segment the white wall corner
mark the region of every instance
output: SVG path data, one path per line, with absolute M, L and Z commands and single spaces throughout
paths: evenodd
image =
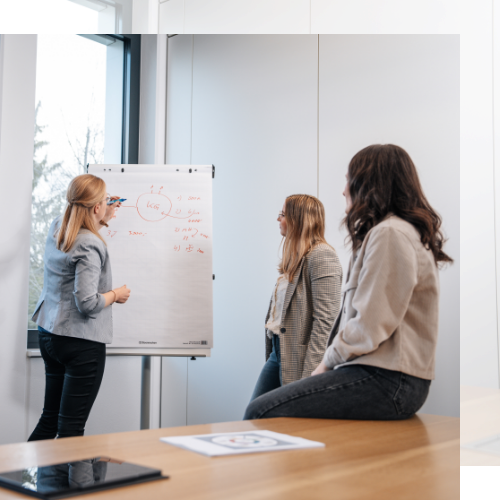
M 159 27 L 159 11 L 160 5 L 159 0 L 133 0 L 132 11 L 132 33 L 137 34 L 157 34 Z
M 159 33 L 170 34 L 184 34 L 185 0 L 166 0 L 160 2 L 159 21 Z
M 166 164 L 166 107 L 167 85 L 167 48 L 168 40 L 166 34 L 159 34 L 157 38 L 156 63 L 156 104 L 155 109 L 156 113 L 155 120 L 155 164 Z
M 160 9 L 160 2 L 157 0 L 148 0 L 148 33 L 151 35 L 158 35 L 158 16 Z
M 0 444 L 18 442 L 26 439 L 26 359 L 30 237 L 31 231 L 31 204 L 33 169 L 37 35 L 1 35 L 0 43 L 0 210 L 11 215 L 2 221 L 3 238 L 0 248 L 0 274 L 2 281 L 0 300 L 4 313 L 0 323 L 4 334 L 0 356 L 0 398 L 2 402 L 2 410 L 0 414 Z M 17 209 L 13 212 L 8 208 L 15 205 Z
M 132 9 L 132 34 L 138 34 L 147 33 L 147 16 L 143 13 L 145 13 L 146 9 L 143 4 L 148 2 L 145 0 L 133 0 Z
M 167 82 L 167 35 L 143 35 L 141 46 L 141 75 L 140 108 L 139 153 L 139 163 L 150 164 L 165 164 L 166 134 L 166 104 Z

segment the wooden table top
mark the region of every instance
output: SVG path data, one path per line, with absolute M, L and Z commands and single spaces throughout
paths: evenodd
M 420 414 L 408 420 L 391 422 L 378 421 L 328 420 L 282 418 L 232 422 L 70 438 L 0 446 L 0 470 L 7 471 L 31 466 L 78 460 L 100 455 L 161 469 L 170 479 L 93 493 L 84 497 L 93 499 L 148 500 L 162 499 L 215 500 L 284 499 L 288 500 L 337 498 L 343 500 L 380 499 L 458 499 L 460 494 L 459 471 L 459 418 Z M 265 429 L 326 443 L 326 448 L 281 451 L 211 458 L 160 442 L 159 437 L 255 430 Z M 28 497 L 0 488 L 0 499 L 19 499 Z
M 462 445 L 483 439 L 500 433 L 500 389 L 495 389 L 465 386 L 461 386 L 461 402 L 460 409 L 461 413 L 460 418 L 461 422 L 460 439 Z M 460 465 L 500 465 L 500 456 L 478 452 L 462 448 L 460 449 Z

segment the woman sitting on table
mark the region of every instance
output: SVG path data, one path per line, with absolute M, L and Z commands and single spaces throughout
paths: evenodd
M 98 230 L 107 224 L 120 204 L 115 202 L 109 205 L 104 181 L 96 176 L 86 174 L 75 177 L 70 183 L 67 192 L 67 205 L 64 215 L 56 218 L 49 229 L 44 256 L 44 286 L 32 319 L 38 324 L 40 350 L 45 365 L 46 381 L 43 413 L 28 441 L 83 435 L 86 422 L 100 386 L 104 370 L 106 354 L 105 344 L 112 342 L 112 322 L 111 305 L 115 302 L 124 303 L 129 299 L 130 291 L 125 285 L 112 291 L 110 260 L 105 243 Z
M 278 218 L 280 232 L 283 237 L 283 256 L 278 269 L 280 274 L 273 292 L 265 322 L 266 334 L 266 361 L 258 380 L 252 396 L 252 400 L 274 389 L 309 376 L 322 358 L 331 329 L 340 309 L 340 292 L 342 281 L 342 269 L 335 250 L 324 239 L 325 225 L 324 205 L 317 198 L 307 195 L 293 195 L 286 198 L 283 209 Z
M 439 284 L 438 264 L 453 261 L 443 250 L 444 239 L 440 229 L 441 219 L 432 208 L 423 193 L 415 166 L 406 151 L 395 145 L 372 145 L 358 152 L 349 164 L 344 191 L 347 215 L 344 220 L 353 249 L 343 295 L 342 310 L 334 325 L 323 360 L 309 377 L 263 395 L 252 402 L 246 410 L 245 419 L 280 417 L 298 417 L 385 420 L 405 419 L 415 414 L 425 402 L 434 373 L 435 355 L 438 327 Z

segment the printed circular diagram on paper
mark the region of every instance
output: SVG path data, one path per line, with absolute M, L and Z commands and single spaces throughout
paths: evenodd
M 239 447 L 248 448 L 265 447 L 274 446 L 279 443 L 274 439 L 265 437 L 242 435 L 236 436 L 220 436 L 212 438 L 212 442 L 216 444 L 232 447 Z

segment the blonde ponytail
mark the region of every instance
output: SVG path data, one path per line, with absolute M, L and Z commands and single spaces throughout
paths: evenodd
M 85 174 L 76 177 L 70 182 L 67 192 L 67 206 L 57 236 L 57 248 L 63 252 L 68 252 L 73 245 L 80 229 L 86 229 L 90 231 L 105 243 L 95 226 L 94 219 L 92 213 L 94 207 L 101 202 L 106 196 L 106 186 L 104 181 L 100 178 L 90 174 Z

